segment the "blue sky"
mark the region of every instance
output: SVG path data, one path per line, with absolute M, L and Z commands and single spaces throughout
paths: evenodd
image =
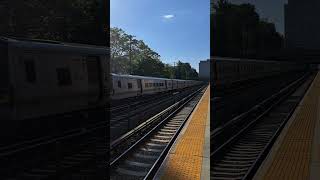
M 200 60 L 208 59 L 210 55 L 210 4 L 210 0 L 110 0 L 111 12 L 111 27 L 118 27 L 122 29 L 127 33 L 136 36 L 136 38 L 142 40 L 151 48 L 161 55 L 161 60 L 166 63 L 172 64 L 178 60 L 182 60 L 185 62 L 189 62 L 198 72 L 198 65 Z

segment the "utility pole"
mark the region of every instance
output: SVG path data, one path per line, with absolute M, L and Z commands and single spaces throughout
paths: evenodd
M 176 72 L 175 61 L 174 64 L 173 68 L 174 72 L 174 77 L 173 77 L 175 80 L 176 76 Z
M 132 50 L 132 40 L 134 36 L 130 35 L 129 36 L 129 62 L 130 64 L 129 73 L 132 74 L 132 58 L 131 54 Z
M 132 38 L 133 37 L 129 36 L 129 41 L 130 39 L 129 44 L 129 63 L 130 65 L 129 70 L 129 74 L 132 74 L 132 64 L 131 51 L 131 46 Z
M 184 68 L 185 72 L 185 80 L 188 80 L 188 76 L 186 68 Z

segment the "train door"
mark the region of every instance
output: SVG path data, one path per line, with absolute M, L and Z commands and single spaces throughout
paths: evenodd
M 0 42 L 0 83 L 0 103 L 4 102 L 8 102 L 9 98 L 9 66 L 8 53 L 8 49 L 7 44 Z
M 142 80 L 141 79 L 137 79 L 138 89 L 138 95 L 141 95 L 143 91 L 142 82 Z
M 165 89 L 168 89 L 167 80 L 165 80 Z
M 10 119 L 10 116 L 11 106 L 9 106 L 9 104 L 13 104 L 12 99 L 13 94 L 12 93 L 12 88 L 11 90 L 9 89 L 13 87 L 10 87 L 9 76 L 10 75 L 9 70 L 9 63 L 8 50 L 7 43 L 4 43 L 0 42 L 0 88 L 0 106 L 1 104 L 0 114 L 2 118 L 2 120 L 6 120 Z
M 101 100 L 102 96 L 102 85 L 101 74 L 100 61 L 99 57 L 95 56 L 90 56 L 86 58 L 87 69 L 88 85 L 88 102 L 89 104 L 93 104 L 98 102 Z

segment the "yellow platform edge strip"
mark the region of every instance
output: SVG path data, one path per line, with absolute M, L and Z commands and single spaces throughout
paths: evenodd
M 310 164 L 312 157 L 312 147 L 316 124 L 319 119 L 319 108 L 320 86 L 320 74 L 318 73 L 312 83 L 302 100 L 284 129 L 282 133 L 276 142 L 273 149 L 260 169 L 254 179 L 272 180 L 277 179 L 299 180 L 310 179 Z
M 182 136 L 178 140 L 174 149 L 175 150 L 171 150 L 165 170 L 163 175 L 160 179 L 175 179 L 179 180 L 194 179 L 201 179 L 202 161 L 204 150 L 205 132 L 207 120 L 208 111 L 210 110 L 208 104 L 210 100 L 210 87 L 208 87 L 197 107 L 190 117 L 188 124 Z

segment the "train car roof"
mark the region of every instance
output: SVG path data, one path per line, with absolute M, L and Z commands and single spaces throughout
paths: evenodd
M 169 80 L 184 81 L 192 81 L 194 80 L 190 80 L 174 79 L 163 78 L 153 77 L 146 76 L 134 75 L 129 75 L 119 74 L 111 73 L 112 76 L 122 77 L 129 78 L 133 78 L 146 79 L 150 79 L 165 80 Z
M 109 51 L 107 47 L 91 45 L 74 43 L 67 43 L 63 42 L 46 40 L 36 39 L 29 39 L 10 37 L 6 37 L 0 36 L 0 41 L 9 43 L 9 46 L 17 47 L 29 49 L 33 49 L 35 48 L 39 50 L 44 50 L 74 53 L 81 54 L 89 54 L 87 53 L 98 55 L 104 55 L 109 53 Z
M 294 62 L 287 61 L 283 61 L 267 60 L 251 59 L 241 58 L 225 57 L 211 57 L 211 59 L 217 60 L 232 61 L 241 61 L 254 62 L 258 62 L 273 63 L 296 63 Z
M 164 80 L 169 80 L 171 79 L 164 78 L 152 77 L 146 76 L 134 75 L 120 74 L 111 73 L 112 76 L 122 77 L 131 78 L 147 79 L 151 79 Z

